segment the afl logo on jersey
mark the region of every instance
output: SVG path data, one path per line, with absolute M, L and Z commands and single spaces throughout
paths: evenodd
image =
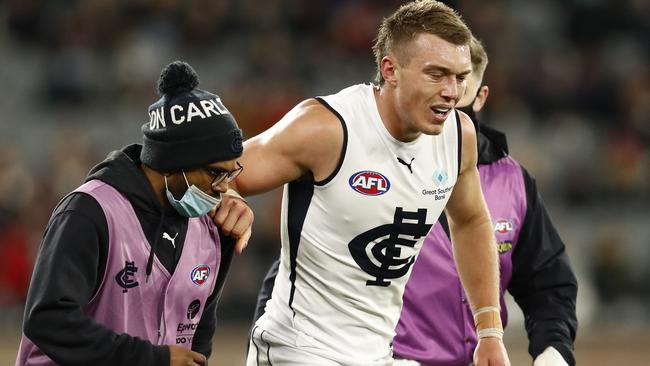
M 505 234 L 511 232 L 513 229 L 513 225 L 510 220 L 504 219 L 498 219 L 496 223 L 494 229 L 496 234 Z
M 191 281 L 197 285 L 201 285 L 206 282 L 209 276 L 210 272 L 210 267 L 206 265 L 202 265 L 195 267 L 191 272 Z
M 365 195 L 374 196 L 385 194 L 390 188 L 390 182 L 385 176 L 380 173 L 372 171 L 361 171 L 352 175 L 349 180 L 349 184 L 353 190 Z

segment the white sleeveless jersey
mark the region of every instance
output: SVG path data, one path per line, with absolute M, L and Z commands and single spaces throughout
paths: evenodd
M 461 143 L 459 119 L 454 112 L 446 120 L 441 134 L 436 136 L 422 135 L 412 142 L 399 142 L 391 136 L 381 121 L 371 85 L 354 85 L 336 94 L 317 99 L 340 118 L 344 131 L 344 141 L 341 159 L 334 173 L 324 181 L 318 182 L 305 178 L 285 185 L 282 208 L 282 244 L 281 263 L 271 299 L 258 325 L 277 336 L 287 329 L 292 329 L 291 342 L 345 365 L 369 365 L 391 357 L 390 345 L 402 306 L 402 295 L 413 264 L 429 229 L 437 220 L 451 194 L 458 175 Z

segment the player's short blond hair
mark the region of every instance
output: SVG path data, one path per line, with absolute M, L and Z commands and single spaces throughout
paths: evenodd
M 488 64 L 488 56 L 482 43 L 482 42 L 473 35 L 472 36 L 470 42 L 470 49 L 472 68 L 472 73 L 478 76 L 478 79 L 481 80 Z
M 380 69 L 381 61 L 385 56 L 392 54 L 399 58 L 403 47 L 415 38 L 419 33 L 427 33 L 435 35 L 448 42 L 458 45 L 465 45 L 469 43 L 471 38 L 471 32 L 458 13 L 448 6 L 441 2 L 433 0 L 416 0 L 405 4 L 383 21 L 379 28 L 377 38 L 373 48 L 377 68 L 376 83 L 383 85 L 384 79 Z M 403 59 L 399 62 L 408 62 Z

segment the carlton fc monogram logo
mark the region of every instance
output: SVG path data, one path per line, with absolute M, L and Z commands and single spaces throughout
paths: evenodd
M 391 283 L 386 279 L 396 279 L 405 275 L 415 260 L 415 256 L 401 257 L 401 247 L 408 247 L 413 248 L 420 238 L 427 235 L 432 225 L 426 223 L 427 209 L 419 209 L 415 212 L 404 211 L 402 207 L 396 207 L 393 223 L 382 225 L 367 231 L 354 238 L 348 245 L 351 255 L 360 268 L 375 279 L 365 282 L 369 286 L 380 286 L 387 287 Z M 406 237 L 411 237 L 416 240 L 412 240 Z
M 135 274 L 138 270 L 133 261 L 125 261 L 125 267 L 116 274 L 115 278 L 118 285 L 122 288 L 122 292 L 124 293 L 128 292 L 128 289 L 133 288 L 140 284 L 134 279 Z

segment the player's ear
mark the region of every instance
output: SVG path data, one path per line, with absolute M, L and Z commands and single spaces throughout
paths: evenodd
M 487 100 L 489 93 L 489 87 L 485 85 L 484 85 L 480 87 L 476 97 L 472 105 L 472 108 L 475 113 L 478 113 L 484 106 Z
M 380 63 L 380 71 L 384 79 L 386 84 L 389 84 L 394 86 L 397 84 L 398 76 L 398 66 L 395 57 L 391 56 L 384 56 Z

